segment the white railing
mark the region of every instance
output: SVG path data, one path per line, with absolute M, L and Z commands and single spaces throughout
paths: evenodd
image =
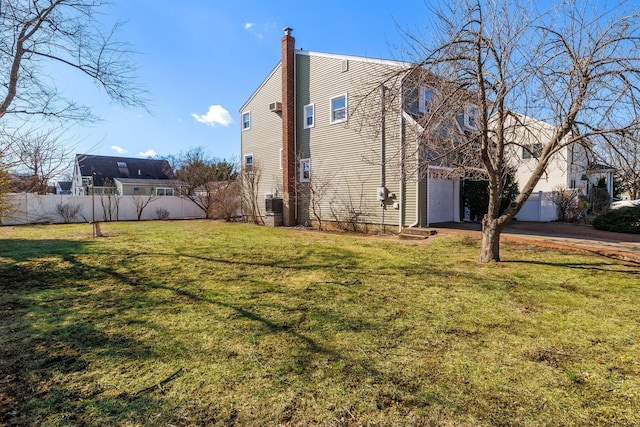
M 140 220 L 205 218 L 205 213 L 196 205 L 188 199 L 176 196 L 169 196 L 153 197 L 150 201 L 148 196 L 105 196 L 101 195 L 89 196 L 55 195 L 41 195 L 24 193 L 6 195 L 6 201 L 10 211 L 0 219 L 1 225 L 17 225 L 39 223 L 89 222 L 95 219 L 95 221 L 137 220 L 141 209 Z M 66 207 L 68 212 L 78 212 L 71 218 L 65 218 L 59 211 L 60 206 Z M 144 208 L 140 208 L 145 202 L 149 202 Z

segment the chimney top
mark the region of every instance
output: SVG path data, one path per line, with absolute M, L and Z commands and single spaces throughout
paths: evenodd
M 286 27 L 282 30 L 284 31 L 286 36 L 290 36 L 292 31 L 293 31 L 293 29 L 289 27 Z

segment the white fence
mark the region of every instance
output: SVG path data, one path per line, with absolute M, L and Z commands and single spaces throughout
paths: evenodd
M 24 193 L 7 195 L 7 203 L 10 211 L 0 221 L 1 225 L 16 225 L 40 223 L 88 222 L 93 220 L 98 221 L 134 220 L 138 219 L 138 214 L 141 210 L 140 220 L 166 219 L 204 218 L 205 214 L 200 208 L 188 199 L 175 196 L 163 196 L 151 199 L 147 196 L 101 196 L 41 195 Z M 66 207 L 67 215 L 59 213 L 59 207 Z M 70 219 L 69 214 L 77 210 L 76 214 Z
M 558 219 L 557 207 L 551 197 L 551 193 L 537 192 L 539 193 L 532 193 L 518 214 L 516 215 L 516 219 L 521 221 L 544 222 L 554 221 Z

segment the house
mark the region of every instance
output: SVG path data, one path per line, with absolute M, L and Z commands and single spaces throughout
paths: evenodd
M 71 189 L 73 195 L 107 194 L 130 195 L 155 195 L 159 196 L 174 195 L 175 180 L 172 179 L 173 173 L 167 160 L 130 158 L 81 154 L 76 154 Z
M 265 217 L 269 210 L 282 206 L 282 223 L 287 226 L 325 221 L 344 225 L 402 229 L 406 227 L 426 226 L 431 222 L 460 221 L 459 179 L 444 176 L 441 164 L 431 168 L 422 165 L 413 114 L 425 114 L 428 92 L 417 86 L 407 64 L 397 61 L 296 50 L 291 28 L 287 28 L 281 41 L 282 59 L 241 108 L 241 156 L 243 179 L 255 179 L 251 196 L 258 202 L 256 215 Z M 385 117 L 368 123 L 353 113 L 359 107 L 372 109 L 366 117 Z M 380 85 L 381 76 L 398 73 L 398 77 Z M 378 102 L 369 102 L 374 98 L 363 95 L 373 91 Z M 368 100 L 368 105 L 358 105 L 363 100 Z M 380 115 L 383 107 L 388 114 Z
M 70 181 L 57 181 L 55 187 L 55 194 L 60 195 L 71 195 L 72 193 L 72 182 Z
M 596 187 L 600 179 L 604 177 L 609 195 L 613 195 L 613 177 L 614 169 L 605 165 L 597 164 L 592 161 L 594 156 L 591 148 L 578 144 L 569 144 L 553 156 L 544 173 L 534 188 L 534 192 L 543 192 L 547 193 L 561 189 L 577 190 L 582 196 L 589 196 L 592 188 Z M 536 166 L 541 153 L 542 147 L 541 141 L 550 138 L 554 130 L 552 126 L 542 121 L 519 115 L 520 125 L 518 129 L 527 128 L 527 132 L 521 132 L 516 139 L 521 142 L 517 149 L 511 152 L 511 163 L 515 170 L 516 181 L 521 183 L 526 181 Z M 536 135 L 528 144 L 527 135 Z
M 400 61 L 315 52 L 297 49 L 289 27 L 280 41 L 282 56 L 279 62 L 241 108 L 241 160 L 244 179 L 253 194 L 245 198 L 244 213 L 264 218 L 269 222 L 278 222 L 277 210 L 282 209 L 283 225 L 333 223 L 353 229 L 360 227 L 403 230 L 408 227 L 425 227 L 432 223 L 460 220 L 462 211 L 460 178 L 446 165 L 456 153 L 439 156 L 428 151 L 461 137 L 471 135 L 477 130 L 479 111 L 473 104 L 473 94 L 458 89 L 459 98 L 450 110 L 432 111 L 438 88 L 454 84 Z M 550 191 L 557 188 L 581 188 L 586 194 L 593 184 L 594 171 L 589 168 L 588 151 L 574 144 L 555 156 L 535 191 Z M 522 151 L 509 151 L 518 181 L 522 182 L 535 165 L 538 145 L 552 129 L 549 124 L 521 115 L 520 121 L 524 126 L 514 126 L 517 145 Z M 526 135 L 533 135 L 535 140 L 528 144 Z M 432 121 L 428 132 L 421 126 Z M 427 146 L 424 138 L 437 142 Z

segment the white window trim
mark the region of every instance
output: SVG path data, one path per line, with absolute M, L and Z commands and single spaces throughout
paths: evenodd
M 348 120 L 348 97 L 347 93 L 344 93 L 330 98 L 329 113 L 330 111 L 330 124 L 335 124 L 345 122 Z M 333 110 L 333 101 L 336 99 L 341 98 L 344 97 L 345 101 L 345 117 L 342 119 L 337 120 L 333 120 L 333 115 L 334 117 Z
M 245 111 L 241 113 L 241 122 L 242 130 L 243 132 L 251 129 L 251 111 L 249 110 L 250 111 Z M 247 115 L 248 115 L 248 120 L 249 126 L 245 128 L 244 125 L 245 121 L 244 120 L 244 116 Z
M 254 171 L 253 170 L 253 166 L 255 163 L 255 159 L 253 153 L 248 153 L 250 154 L 245 154 L 243 158 L 242 170 L 248 172 Z M 248 171 L 247 168 L 247 158 L 250 157 L 252 158 L 251 167 Z
M 281 147 L 279 150 L 279 169 L 282 170 L 283 168 L 283 150 Z
M 419 87 L 419 92 L 418 111 L 421 113 L 429 113 L 432 111 L 427 111 L 425 100 L 425 92 L 430 92 L 432 96 L 431 95 L 431 100 L 432 102 L 435 96 L 435 91 L 431 88 L 429 86 L 423 85 Z
M 310 158 L 304 158 L 299 161 L 299 178 L 300 182 L 308 182 L 310 181 L 311 173 L 311 162 Z M 303 164 L 308 162 L 309 166 L 309 176 L 308 178 L 304 178 L 303 173 Z
M 303 107 L 304 127 L 304 129 L 307 129 L 315 127 L 315 106 L 312 102 L 312 104 L 308 104 Z M 308 126 L 307 119 L 307 109 L 310 107 L 312 110 L 312 116 L 311 114 L 312 120 L 312 124 Z

